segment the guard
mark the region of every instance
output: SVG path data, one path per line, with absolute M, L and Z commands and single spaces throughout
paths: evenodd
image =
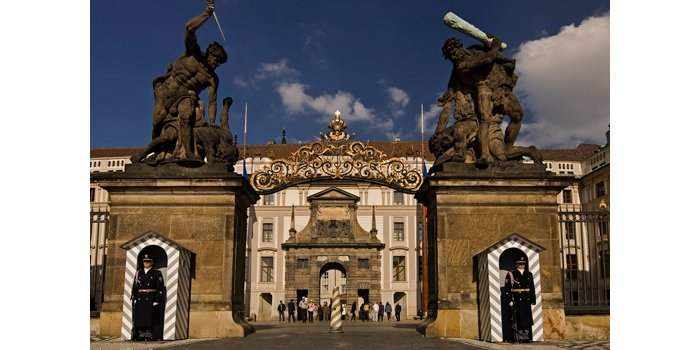
M 143 267 L 137 270 L 132 289 L 133 320 L 134 320 L 132 340 L 161 340 L 163 335 L 163 315 L 165 296 L 165 288 L 163 278 L 161 272 L 153 268 L 153 261 L 149 255 L 145 254 L 142 259 L 143 263 Z
M 511 298 L 510 304 L 512 313 L 513 340 L 517 342 L 530 342 L 532 339 L 532 328 L 533 322 L 531 305 L 535 305 L 536 299 L 533 274 L 525 269 L 526 261 L 524 258 L 519 258 L 516 262 L 516 269 L 506 276 L 506 282 L 505 287 Z

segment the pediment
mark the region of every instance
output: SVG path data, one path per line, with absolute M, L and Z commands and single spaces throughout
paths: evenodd
M 332 187 L 307 197 L 308 202 L 322 200 L 342 200 L 359 201 L 360 199 L 358 196 L 336 187 Z

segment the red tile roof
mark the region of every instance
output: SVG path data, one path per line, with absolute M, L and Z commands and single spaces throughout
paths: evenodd
M 580 144 L 574 149 L 542 149 L 544 160 L 551 161 L 583 161 L 595 153 L 600 147 L 599 145 L 589 144 Z M 420 156 L 420 141 L 370 141 L 368 144 L 380 150 L 391 157 L 395 157 Z M 267 157 L 273 159 L 286 158 L 299 148 L 300 144 L 256 144 L 246 146 L 247 156 L 262 157 Z M 100 148 L 96 149 L 92 149 L 90 153 L 90 158 L 109 158 L 128 157 L 141 151 L 143 148 Z M 427 143 L 425 141 L 424 150 L 426 160 L 431 161 L 435 159 L 433 155 L 429 153 Z M 243 152 L 242 145 L 239 145 L 239 152 Z

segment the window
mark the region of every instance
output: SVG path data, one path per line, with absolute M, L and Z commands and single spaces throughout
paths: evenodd
M 393 204 L 396 205 L 403 205 L 404 203 L 404 197 L 403 193 L 395 191 L 393 194 Z
M 369 259 L 363 258 L 359 258 L 358 261 L 358 268 L 361 269 L 368 269 L 369 267 Z
M 393 240 L 398 241 L 404 241 L 404 223 L 402 222 L 394 222 L 393 235 Z
M 603 182 L 599 182 L 595 184 L 596 198 L 598 198 L 606 195 L 605 187 L 605 183 Z
M 261 257 L 261 282 L 273 282 L 273 257 Z
M 274 205 L 274 194 L 268 194 L 263 196 L 263 204 L 266 205 Z
M 273 224 L 271 223 L 263 223 L 263 233 L 262 238 L 263 242 L 272 242 L 273 232 Z
M 570 280 L 576 280 L 577 278 L 578 263 L 576 254 L 566 254 L 566 278 Z
M 393 280 L 396 281 L 405 281 L 406 279 L 406 273 L 405 256 L 395 256 L 394 255 L 392 264 L 393 270 Z
M 563 202 L 566 203 L 572 203 L 572 190 L 566 189 L 564 190 L 563 191 Z
M 95 188 L 90 188 L 90 201 L 93 202 L 95 201 Z
M 575 239 L 576 237 L 575 222 L 565 222 L 565 235 L 566 239 Z
M 309 259 L 307 258 L 298 258 L 297 260 L 296 267 L 299 269 L 305 269 L 309 267 Z

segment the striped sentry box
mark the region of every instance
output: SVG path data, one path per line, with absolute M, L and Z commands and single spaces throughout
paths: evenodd
M 167 258 L 167 265 L 163 275 L 165 282 L 166 296 L 163 331 L 163 340 L 169 340 L 186 339 L 188 335 L 189 309 L 189 291 L 191 283 L 191 273 L 190 269 L 192 253 L 174 242 L 155 232 L 150 231 L 120 246 L 127 250 L 124 286 L 121 338 L 127 340 L 131 340 L 133 325 L 133 312 L 131 299 L 133 283 L 137 269 L 137 259 L 140 252 L 148 246 L 158 246 L 165 251 Z
M 499 259 L 504 251 L 511 248 L 516 248 L 522 251 L 527 257 L 529 265 L 529 270 L 533 275 L 536 298 L 536 305 L 532 306 L 533 325 L 532 329 L 533 341 L 544 341 L 541 287 L 541 279 L 539 253 L 545 249 L 541 246 L 536 244 L 517 234 L 512 234 L 478 254 L 477 265 L 478 270 L 479 326 L 480 339 L 492 342 L 503 342 L 503 335 L 501 313 L 501 296 L 500 285 L 501 277 L 499 265 Z

